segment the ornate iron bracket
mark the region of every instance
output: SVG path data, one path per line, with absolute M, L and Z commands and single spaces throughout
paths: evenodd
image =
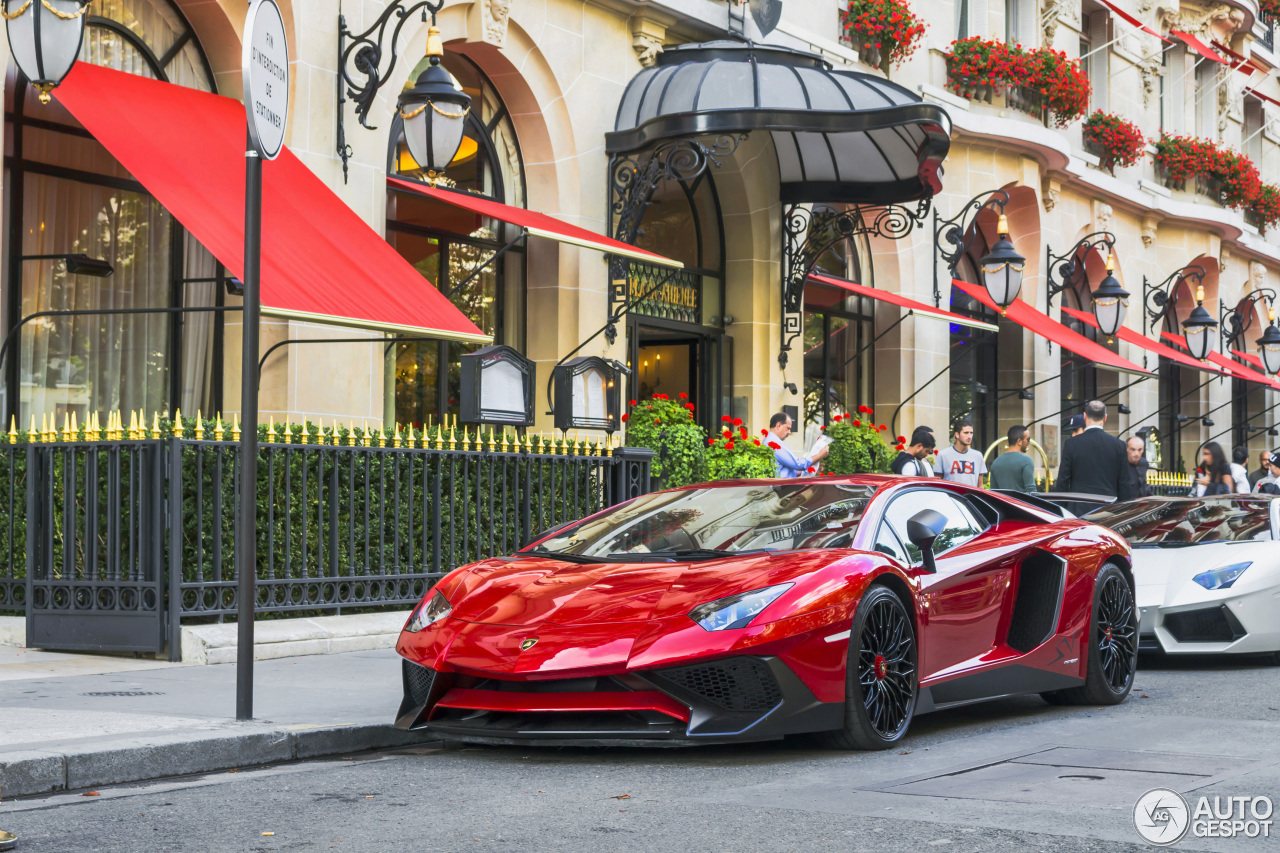
M 1054 255 L 1051 245 L 1046 247 L 1047 309 L 1052 310 L 1054 297 L 1075 286 L 1077 279 L 1082 280 L 1085 274 L 1085 267 L 1083 260 L 1091 250 L 1105 245 L 1108 253 L 1113 252 L 1116 239 L 1114 235 L 1106 231 L 1100 231 L 1086 236 L 1080 240 L 1067 252 L 1061 255 Z
M 931 206 L 931 198 L 920 199 L 914 211 L 899 205 L 856 207 L 843 211 L 824 209 L 817 211 L 794 204 L 787 209 L 782 219 L 783 231 L 782 307 L 781 342 L 777 363 L 785 370 L 792 341 L 801 334 L 804 286 L 819 258 L 834 245 L 844 239 L 865 235 L 893 239 L 905 237 L 928 216 Z
M 1175 309 L 1177 298 L 1176 287 L 1183 279 L 1192 279 L 1197 287 L 1201 285 L 1206 274 L 1205 268 L 1197 265 L 1188 265 L 1176 271 L 1158 284 L 1152 285 L 1145 275 L 1143 279 L 1143 297 L 1144 321 L 1143 334 L 1146 335 L 1167 317 Z
M 660 144 L 647 153 L 632 155 L 613 155 L 609 165 L 609 207 L 614 220 L 613 235 L 617 240 L 632 245 L 643 232 L 640 227 L 645 213 L 659 184 L 666 180 L 687 182 L 703 174 L 709 166 L 720 167 L 724 158 L 731 156 L 746 138 L 746 134 L 725 134 L 705 142 L 694 139 L 679 139 Z M 628 301 L 627 282 L 627 259 L 613 255 L 609 261 L 609 288 L 608 311 L 611 319 L 605 331 L 606 338 L 612 346 L 617 336 L 616 323 Z
M 1255 306 L 1264 300 L 1269 307 L 1273 305 L 1277 295 L 1273 288 L 1259 288 L 1250 292 L 1233 308 L 1227 308 L 1224 303 L 1220 305 L 1220 329 L 1225 350 L 1230 348 L 1242 350 L 1247 348 L 1243 337 L 1251 327 Z
M 951 278 L 956 278 L 959 261 L 971 248 L 977 233 L 971 226 L 981 212 L 986 209 L 998 210 L 1002 215 L 1011 198 L 1006 191 L 997 189 L 980 194 L 969 200 L 955 216 L 945 220 L 935 221 L 934 230 L 934 243 L 939 255 L 946 264 Z M 942 296 L 935 263 L 934 270 L 934 296 L 935 306 L 940 308 Z M 944 241 L 950 245 L 950 250 L 944 245 Z
M 390 78 L 399 59 L 397 44 L 401 30 L 412 14 L 421 10 L 421 22 L 433 21 L 446 0 L 422 0 L 406 8 L 397 0 L 386 8 L 369 29 L 358 35 L 349 30 L 344 15 L 339 14 L 336 131 L 336 149 L 343 162 L 344 184 L 348 177 L 348 166 L 352 150 L 345 137 L 344 106 L 348 97 L 355 103 L 356 113 L 361 125 L 372 130 L 377 128 L 368 123 L 368 115 L 378 91 Z M 382 59 L 389 48 L 390 60 L 385 69 L 381 68 Z

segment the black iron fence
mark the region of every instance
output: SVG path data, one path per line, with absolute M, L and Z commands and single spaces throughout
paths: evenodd
M 284 436 L 263 429 L 258 478 L 258 613 L 339 613 L 356 609 L 412 605 L 434 581 L 456 566 L 518 549 L 537 533 L 648 491 L 650 451 L 584 443 L 454 431 L 409 439 L 383 433 L 329 432 Z M 138 429 L 107 431 L 105 440 L 73 440 L 76 436 L 42 433 L 39 441 L 0 448 L 0 612 L 27 614 L 29 646 L 160 651 L 166 643 L 175 655 L 181 621 L 220 621 L 238 610 L 234 553 L 239 444 L 229 429 L 210 436 L 179 430 L 169 439 Z

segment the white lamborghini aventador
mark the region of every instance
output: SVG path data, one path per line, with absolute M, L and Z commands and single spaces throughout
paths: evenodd
M 1175 655 L 1205 653 L 1267 654 L 1280 665 L 1280 496 L 1230 495 L 1204 498 L 1151 497 L 1115 504 L 1089 514 L 1088 519 L 1123 534 L 1133 548 L 1136 601 L 1140 611 L 1140 649 Z

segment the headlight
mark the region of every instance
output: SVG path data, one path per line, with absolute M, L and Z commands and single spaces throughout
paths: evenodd
M 755 616 L 793 585 L 789 582 L 720 599 L 697 606 L 688 613 L 689 617 L 707 631 L 715 631 L 742 628 L 747 626 Z
M 416 607 L 405 626 L 405 630 L 411 633 L 415 633 L 447 616 L 451 611 L 451 605 L 445 597 L 439 592 L 435 592 L 432 597 L 423 601 Z
M 1196 575 L 1192 578 L 1196 583 L 1209 590 L 1229 589 L 1251 564 L 1251 562 L 1242 562 L 1217 568 Z

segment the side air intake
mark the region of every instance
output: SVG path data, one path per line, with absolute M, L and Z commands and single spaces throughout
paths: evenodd
M 1008 646 L 1021 653 L 1027 653 L 1051 637 L 1058 623 L 1065 580 L 1066 563 L 1062 558 L 1044 551 L 1035 551 L 1023 560 L 1019 566 L 1016 597 L 1007 640 Z

